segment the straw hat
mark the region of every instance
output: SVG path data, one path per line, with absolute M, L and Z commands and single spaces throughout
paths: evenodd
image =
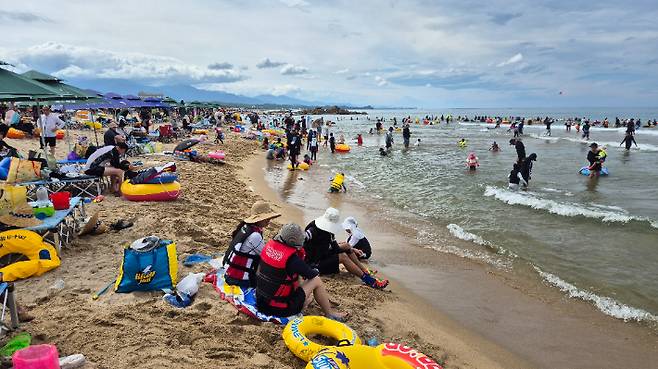
M 21 228 L 38 226 L 43 222 L 34 217 L 33 208 L 26 203 L 22 203 L 11 210 L 5 215 L 0 216 L 0 222 L 10 226 L 19 227 Z
M 104 233 L 107 231 L 108 227 L 99 220 L 99 212 L 96 212 L 87 222 L 77 235 L 82 236 L 92 234 L 96 235 Z
M 267 220 L 279 217 L 281 214 L 277 213 L 273 211 L 268 203 L 264 201 L 256 201 L 252 206 L 250 216 L 244 220 L 245 223 L 250 224 L 257 223 L 264 220 Z
M 340 219 L 340 214 L 339 210 L 329 207 L 321 217 L 315 219 L 315 225 L 320 229 L 326 231 L 335 235 L 340 233 L 343 230 L 341 226 Z

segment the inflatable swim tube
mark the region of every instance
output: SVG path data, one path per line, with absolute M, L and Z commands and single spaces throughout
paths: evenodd
M 301 164 L 300 162 L 296 169 L 299 170 L 306 170 L 310 169 L 310 167 L 308 163 L 302 162 Z M 293 169 L 291 164 L 288 164 L 287 169 L 292 171 Z
M 588 176 L 592 173 L 591 172 L 588 166 L 585 166 L 580 169 L 579 173 L 583 175 Z M 600 172 L 601 177 L 602 176 L 606 176 L 609 175 L 609 171 L 607 167 L 603 166 Z
M 322 350 L 310 360 L 305 369 L 323 369 L 327 368 L 336 369 L 368 369 L 372 368 L 385 369 L 443 369 L 440 365 L 430 358 L 414 349 L 404 345 L 393 343 L 387 343 L 374 347 L 360 345 L 350 346 L 328 347 Z
M 467 147 L 467 143 L 465 142 L 458 142 L 459 149 L 460 148 L 465 148 Z
M 128 181 L 124 181 L 121 186 L 121 190 L 123 197 L 130 201 L 171 201 L 177 199 L 180 194 L 180 183 L 175 181 L 170 183 L 156 184 L 139 184 L 133 185 Z
M 50 245 L 44 242 L 41 236 L 34 232 L 26 230 L 11 230 L 0 233 L 0 258 L 9 262 L 7 266 L 0 268 L 0 271 L 3 275 L 3 281 L 9 282 L 34 276 L 39 276 L 59 266 L 61 262 L 55 249 Z
M 345 144 L 338 144 L 335 149 L 337 152 L 342 153 L 346 153 L 350 151 L 351 149 L 349 145 Z
M 58 130 L 56 133 L 56 138 L 57 140 L 61 140 L 64 139 L 65 135 L 65 131 L 63 130 Z
M 22 139 L 26 137 L 26 135 L 24 131 L 18 130 L 14 128 L 9 128 L 8 132 L 7 133 L 7 138 L 16 139 Z
M 208 130 L 206 129 L 193 129 L 192 134 L 197 134 L 206 135 L 208 134 Z
M 155 176 L 145 181 L 144 184 L 168 184 L 177 181 L 178 177 L 176 174 L 170 173 L 162 173 L 160 174 Z
M 225 160 L 225 152 L 220 150 L 214 152 L 212 152 L 208 154 L 208 157 L 219 160 Z
M 297 318 L 289 322 L 283 330 L 282 336 L 286 345 L 294 355 L 307 362 L 311 360 L 319 351 L 329 346 L 323 346 L 312 341 L 308 337 L 311 335 L 320 335 L 332 338 L 343 344 L 351 345 L 360 344 L 361 341 L 355 332 L 345 324 L 320 316 L 304 316 L 306 317 Z

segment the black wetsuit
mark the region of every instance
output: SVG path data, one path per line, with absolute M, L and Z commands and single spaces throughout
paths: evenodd
M 515 148 L 517 153 L 518 159 L 519 161 L 523 160 L 526 156 L 525 146 L 524 145 L 522 141 L 517 140 L 515 144 Z

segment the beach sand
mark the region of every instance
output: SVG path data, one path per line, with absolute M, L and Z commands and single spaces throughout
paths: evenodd
M 33 343 L 51 343 L 57 345 L 61 355 L 82 353 L 91 361 L 90 368 L 259 368 L 302 368 L 306 365 L 288 351 L 281 338 L 282 327 L 269 323 L 261 323 L 240 314 L 229 304 L 221 300 L 211 284 L 203 283 L 192 306 L 178 310 L 164 303 L 161 293 L 116 294 L 110 291 L 95 302 L 91 296 L 116 278 L 124 246 L 134 240 L 151 234 L 176 241 L 179 262 L 192 253 L 212 254 L 224 251 L 235 226 L 247 214 L 252 203 L 263 196 L 285 215 L 265 230 L 266 239 L 273 235 L 283 221 L 302 221 L 303 213 L 278 200 L 262 179 L 262 168 L 252 162 L 262 156 L 255 143 L 230 135 L 226 144 L 219 147 L 209 144 L 207 151 L 220 148 L 228 153 L 225 166 L 177 161 L 183 194 L 176 202 L 142 203 L 131 202 L 109 195 L 101 204 L 89 204 L 88 213 L 101 210 L 101 219 L 108 224 L 120 218 L 136 220 L 130 229 L 76 239 L 70 247 L 63 250 L 61 267 L 42 276 L 15 283 L 18 301 L 36 318 L 33 322 L 22 324 L 20 329 L 33 334 Z M 528 368 L 532 366 L 489 341 L 465 330 L 392 282 L 391 292 L 376 291 L 361 285 L 357 279 L 343 273 L 337 277 L 324 279 L 333 300 L 340 304 L 339 308 L 352 314 L 349 325 L 364 338 L 377 337 L 380 342 L 401 342 L 418 349 L 449 368 Z M 25 152 L 38 146 L 36 140 L 7 141 Z M 179 279 L 191 272 L 208 272 L 210 267 L 202 264 L 188 269 L 180 264 Z M 170 161 L 167 157 L 154 155 L 139 159 L 148 165 Z M 66 143 L 60 140 L 57 157 L 65 157 Z M 306 314 L 320 314 L 318 305 L 311 305 Z M 64 280 L 64 289 L 52 288 L 57 280 Z

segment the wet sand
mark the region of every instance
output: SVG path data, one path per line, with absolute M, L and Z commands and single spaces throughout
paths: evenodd
M 432 319 L 440 325 L 454 327 L 453 336 L 464 334 L 477 337 L 479 353 L 501 361 L 513 355 L 527 363 L 525 367 L 550 368 L 615 368 L 619 367 L 654 368 L 658 358 L 658 337 L 653 329 L 631 322 L 627 323 L 604 315 L 590 304 L 568 298 L 556 289 L 545 286 L 539 278 L 523 271 L 505 272 L 485 264 L 442 253 L 423 247 L 414 229 L 395 223 L 377 208 L 340 195 L 326 195 L 323 182 L 328 175 L 324 168 L 313 168 L 304 174 L 282 171 L 282 185 L 277 185 L 275 195 L 285 201 L 305 204 L 302 210 L 307 221 L 319 215 L 327 205 L 339 208 L 343 216 L 352 215 L 356 217 L 373 245 L 377 266 L 386 276 L 395 280 L 391 287 L 398 295 L 401 288 L 408 289 L 403 294 L 413 301 L 423 300 L 431 313 L 441 317 Z M 260 167 L 272 170 L 273 163 L 260 158 Z M 310 191 L 320 184 L 320 191 Z

